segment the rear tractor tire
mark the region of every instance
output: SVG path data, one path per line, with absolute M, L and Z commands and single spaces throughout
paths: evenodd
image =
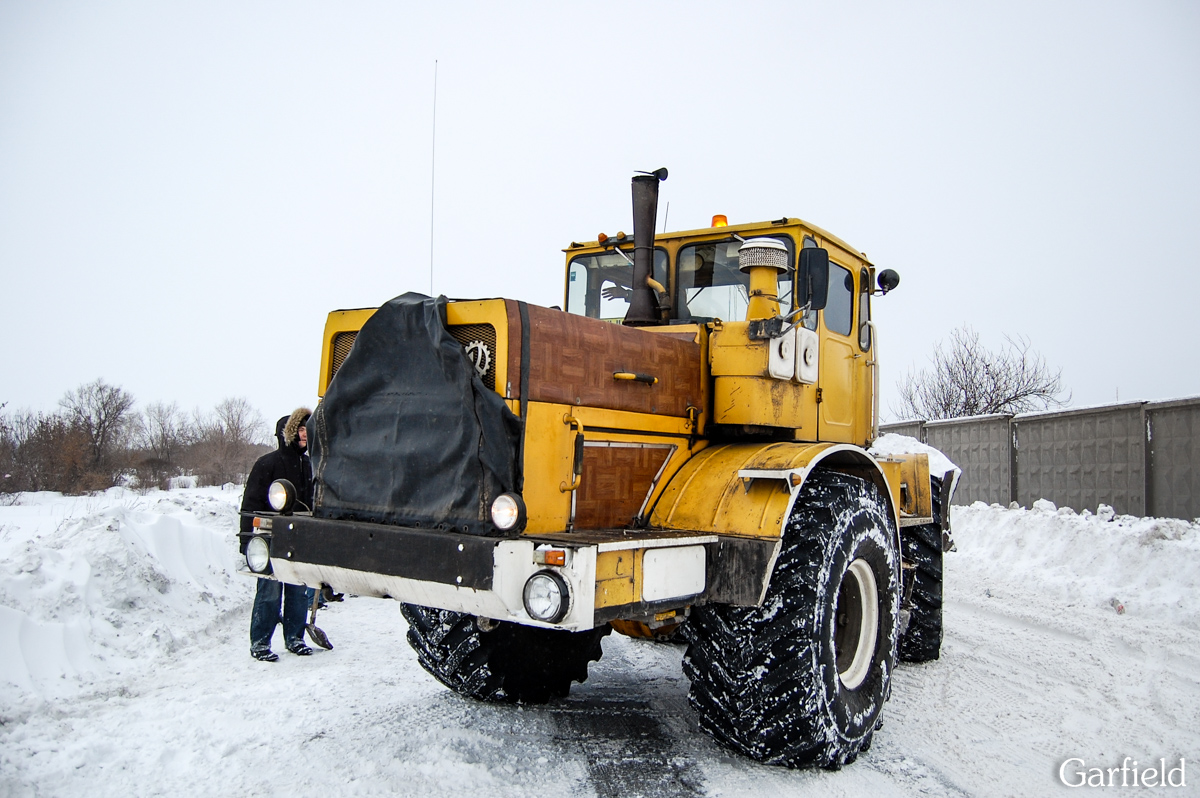
M 900 593 L 899 556 L 889 507 L 876 486 L 858 477 L 818 468 L 808 476 L 785 527 L 782 545 L 762 607 L 751 608 L 710 605 L 695 608 L 688 623 L 690 643 L 683 669 L 691 681 L 689 701 L 699 715 L 701 727 L 725 746 L 763 762 L 788 766 L 837 768 L 854 761 L 869 746 L 888 692 L 895 661 Z
M 904 577 L 904 609 L 909 612 L 909 622 L 900 639 L 898 646 L 898 656 L 901 661 L 912 663 L 926 662 L 939 659 L 943 633 L 943 553 L 941 519 L 941 479 L 932 478 L 933 514 L 936 523 L 902 529 L 901 537 L 902 555 L 906 565 Z
M 582 682 L 587 679 L 589 663 L 602 657 L 601 639 L 611 631 L 608 625 L 576 633 L 480 619 L 472 615 L 404 603 L 402 613 L 409 623 L 408 642 L 417 654 L 420 665 L 445 686 L 463 695 L 485 701 L 537 704 L 567 696 L 572 682 Z

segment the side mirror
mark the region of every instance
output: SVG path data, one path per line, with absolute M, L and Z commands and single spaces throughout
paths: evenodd
M 828 251 L 822 248 L 801 248 L 799 261 L 797 299 L 799 308 L 811 302 L 810 309 L 814 311 L 825 309 L 828 293 L 829 265 Z
M 877 278 L 877 282 L 881 292 L 885 294 L 896 288 L 900 281 L 899 275 L 896 271 L 889 269 L 885 269 L 878 274 Z

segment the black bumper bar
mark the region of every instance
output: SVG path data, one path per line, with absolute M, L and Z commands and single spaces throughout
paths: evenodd
M 260 515 L 271 520 L 271 557 L 275 559 L 329 566 L 489 591 L 493 584 L 494 550 L 500 539 L 379 524 L 322 519 L 299 515 Z

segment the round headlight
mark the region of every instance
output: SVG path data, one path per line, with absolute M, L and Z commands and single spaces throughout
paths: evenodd
M 259 536 L 254 536 L 248 541 L 246 549 L 246 558 L 247 564 L 251 570 L 257 573 L 264 573 L 268 569 L 270 557 L 269 545 L 263 537 Z
M 291 482 L 285 479 L 272 481 L 268 491 L 268 502 L 272 508 L 278 512 L 285 513 L 289 511 L 294 503 L 296 496 L 296 491 Z
M 525 518 L 525 509 L 523 501 L 519 495 L 512 493 L 503 493 L 494 500 L 491 509 L 491 515 L 494 525 L 502 531 L 510 531 L 518 528 L 524 524 Z
M 569 603 L 568 587 L 562 577 L 552 571 L 540 571 L 529 578 L 524 586 L 523 597 L 525 609 L 533 619 L 549 623 L 558 623 L 567 614 Z

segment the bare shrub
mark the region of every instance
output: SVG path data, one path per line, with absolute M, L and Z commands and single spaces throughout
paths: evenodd
M 57 491 L 67 493 L 78 493 L 110 487 L 102 475 L 91 468 L 91 447 L 87 434 L 61 414 L 49 414 L 24 411 L 0 419 L 0 462 L 2 491 L 7 494 L 32 491 Z
M 900 402 L 891 410 L 901 418 L 944 419 L 999 413 L 1011 414 L 1062 405 L 1070 400 L 1070 394 L 1061 385 L 1061 370 L 1052 372 L 1041 355 L 1031 350 L 1029 341 L 1022 337 L 1005 339 L 1006 345 L 998 351 L 991 351 L 981 344 L 978 333 L 969 327 L 960 327 L 951 332 L 949 346 L 939 341 L 932 356 L 932 369 L 909 372 L 899 383 Z
M 200 486 L 243 482 L 256 458 L 267 451 L 268 428 L 261 414 L 243 397 L 227 398 L 206 414 L 197 409 L 190 420 L 175 403 L 151 403 L 140 413 L 133 410 L 134 398 L 124 390 L 99 379 L 66 393 L 60 402 L 61 410 L 51 413 L 27 411 L 8 413 L 0 403 L 0 502 L 23 492 L 46 491 L 77 493 L 106 489 L 135 476 L 140 489 L 168 488 L 172 479 L 186 474 L 194 477 Z

